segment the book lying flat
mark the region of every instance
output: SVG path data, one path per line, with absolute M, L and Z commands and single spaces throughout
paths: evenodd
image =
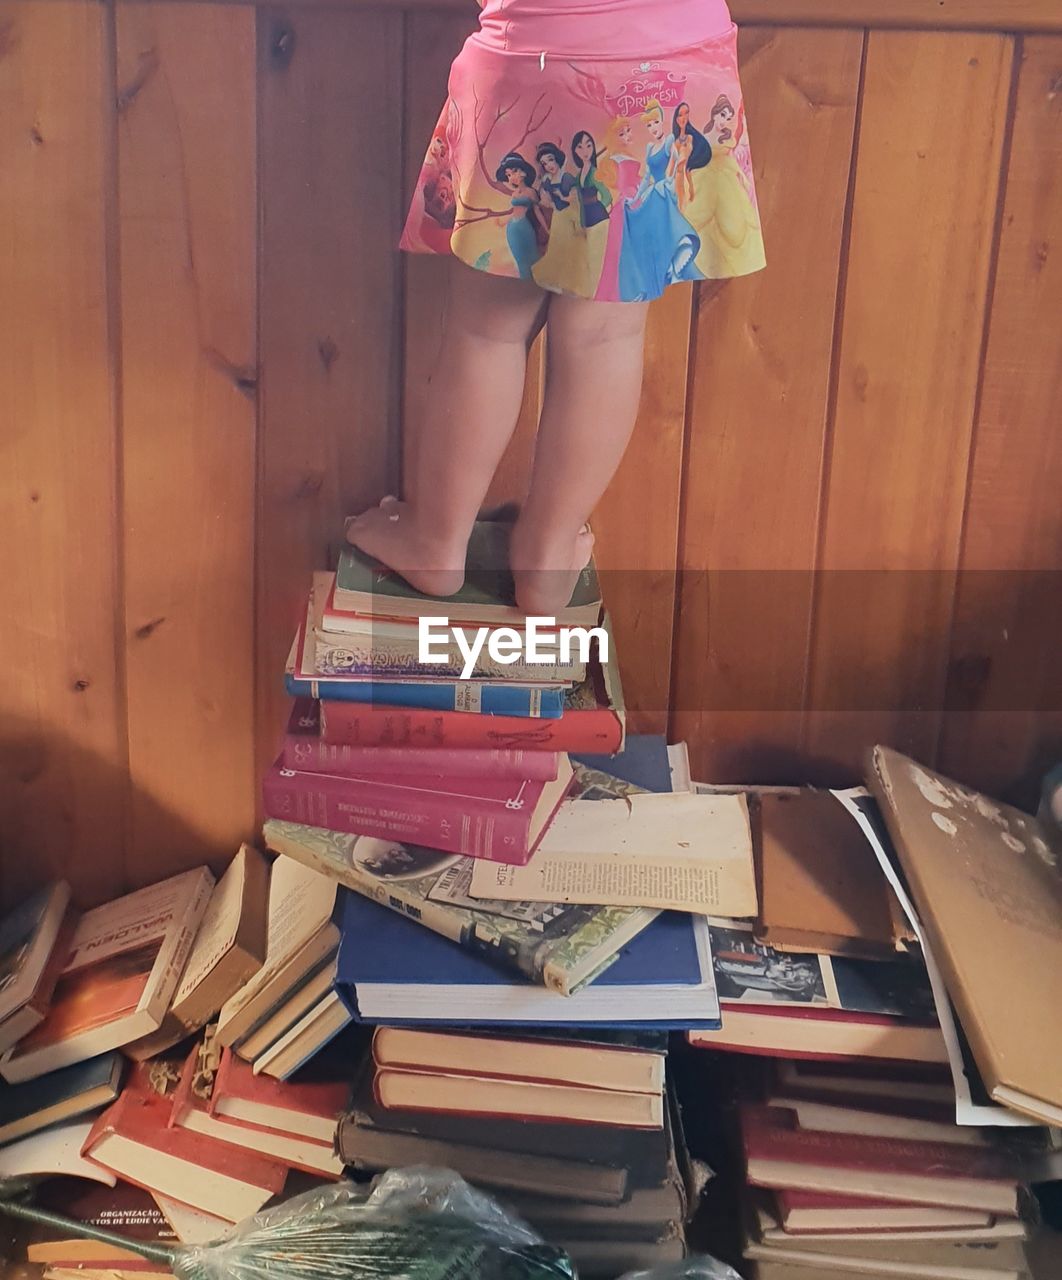
M 320 711 L 322 740 L 328 743 L 373 747 L 463 748 L 613 753 L 623 750 L 626 732 L 626 714 L 614 645 L 610 645 L 608 661 L 602 662 L 596 653 L 591 659 L 586 680 L 564 694 L 560 718 L 536 718 L 513 715 L 469 715 L 464 712 L 348 702 L 322 702 Z M 602 624 L 608 629 L 607 614 Z
M 318 1061 L 295 1081 L 282 1083 L 255 1072 L 229 1050 L 224 1050 L 210 1101 L 210 1111 L 215 1116 L 246 1125 L 300 1136 L 332 1147 L 339 1118 L 349 1104 L 351 1089 L 350 1063 L 338 1060 Z
M 34 1203 L 40 1208 L 72 1218 L 87 1225 L 114 1231 L 140 1243 L 173 1244 L 177 1237 L 148 1192 L 123 1182 L 110 1186 L 73 1177 L 50 1179 L 35 1190 Z M 53 1228 L 37 1228 L 26 1248 L 27 1262 L 66 1268 L 94 1267 L 138 1270 L 144 1260 L 131 1250 Z
M 114 1174 L 83 1158 L 82 1148 L 92 1128 L 92 1121 L 78 1119 L 23 1138 L 0 1149 L 0 1180 L 67 1176 L 93 1180 L 113 1186 L 116 1180 Z
M 378 776 L 357 778 L 289 770 L 278 760 L 266 774 L 263 784 L 264 813 L 271 818 L 391 841 L 398 839 L 494 862 L 519 865 L 528 862 L 571 785 L 573 774 L 567 756 L 560 756 L 556 778 L 547 781 L 485 777 L 430 778 L 401 775 L 385 779 Z
M 116 1103 L 100 1116 L 85 1139 L 83 1151 L 88 1159 L 133 1184 L 236 1223 L 259 1210 L 272 1197 L 283 1189 L 286 1173 L 284 1164 L 190 1131 L 168 1126 L 173 1100 L 128 1086 Z
M 802 1128 L 795 1113 L 789 1109 L 746 1105 L 741 1107 L 741 1123 L 749 1181 L 751 1185 L 899 1200 L 912 1203 L 980 1210 L 992 1214 L 1018 1215 L 1024 1199 L 1018 1180 L 1019 1169 L 1015 1158 L 1002 1150 L 842 1133 L 823 1133 Z
M 540 1037 L 534 1039 L 382 1026 L 375 1029 L 372 1042 L 373 1059 L 378 1066 L 454 1074 L 471 1073 L 478 1077 L 497 1077 L 528 1081 L 574 1084 L 587 1087 L 657 1094 L 663 1089 L 665 1055 L 632 1047 L 606 1045 Z
M 214 1067 L 218 1051 L 209 1037 L 195 1045 L 189 1053 L 173 1101 L 169 1124 L 326 1178 L 338 1178 L 342 1172 L 342 1164 L 334 1154 L 331 1137 L 325 1142 L 270 1128 L 249 1125 L 218 1113 L 212 1103 L 218 1075 Z M 334 1136 L 335 1118 L 331 1124 Z
M 920 916 L 991 1099 L 1047 1124 L 1062 1125 L 1062 1030 L 1056 1015 L 1062 958 L 1062 880 L 1047 830 L 1031 816 L 971 791 L 887 748 L 879 747 L 873 751 L 868 782 L 877 797 Z
M 0 1145 L 5 1145 L 39 1131 L 109 1105 L 118 1095 L 126 1060 L 117 1052 L 113 1051 L 99 1057 L 71 1065 L 23 1083 L 6 1087 L 0 1093 Z
M 545 782 L 558 777 L 559 752 L 468 748 L 459 750 L 430 747 L 361 746 L 329 743 L 322 738 L 320 731 L 320 702 L 299 698 L 293 707 L 283 745 L 281 759 L 285 769 L 353 777 L 402 777 L 406 776 L 458 778 L 533 779 Z
M 779 1060 L 774 1067 L 776 1086 L 794 1097 L 804 1096 L 824 1101 L 831 1099 L 859 1106 L 859 1100 L 887 1100 L 902 1104 L 915 1103 L 946 1107 L 954 1102 L 954 1092 L 947 1069 L 943 1066 L 920 1066 L 916 1064 L 872 1064 L 821 1062 L 806 1060 Z
M 851 1013 L 831 1009 L 744 1005 L 727 1005 L 725 1020 L 721 1030 L 691 1032 L 689 1042 L 699 1048 L 721 1049 L 768 1056 L 884 1060 L 937 1064 L 947 1063 L 947 1053 L 939 1028 L 906 1022 L 893 1018 Z
M 919 1266 L 915 1263 L 844 1259 L 825 1254 L 805 1255 L 785 1250 L 753 1245 L 746 1250 L 745 1257 L 755 1263 L 755 1280 L 870 1280 L 876 1276 L 901 1277 L 905 1280 L 1029 1280 L 1026 1268 L 997 1268 L 937 1266 Z
M 990 1225 L 993 1216 L 985 1212 L 928 1205 L 923 1205 L 779 1188 L 775 1195 L 780 1220 L 785 1232 L 794 1234 L 886 1230 L 898 1232 L 943 1228 L 982 1227 Z
M 468 543 L 465 580 L 459 592 L 444 599 L 429 597 L 413 588 L 395 572 L 353 547 L 345 547 L 340 554 L 331 602 L 335 608 L 380 618 L 405 618 L 436 615 L 479 626 L 524 626 L 527 617 L 515 605 L 515 588 L 509 566 L 509 542 L 512 525 L 501 521 L 476 521 Z M 595 626 L 601 609 L 601 590 L 592 560 L 579 576 L 568 605 L 556 614 L 557 625 Z
M 452 1114 L 509 1117 L 531 1121 L 544 1120 L 638 1128 L 660 1128 L 663 1124 L 663 1094 L 631 1093 L 572 1085 L 463 1075 L 449 1075 L 384 1068 L 376 1071 L 374 1087 L 378 1102 L 386 1109 L 444 1111 Z
M 46 1019 L 0 1061 L 0 1074 L 14 1084 L 121 1047 L 157 1030 L 168 1010 L 214 886 L 214 878 L 206 866 L 183 873 L 89 911 L 80 918 L 72 940 L 70 957 L 60 978 Z
M 345 902 L 338 979 L 350 992 L 360 1021 L 372 1023 L 571 1026 L 651 1027 L 719 1026 L 719 1014 L 705 918 L 666 913 L 655 918 L 593 982 L 568 995 L 505 973 L 489 958 L 454 945 L 422 926 L 353 893 Z M 550 942 L 548 923 L 543 931 Z

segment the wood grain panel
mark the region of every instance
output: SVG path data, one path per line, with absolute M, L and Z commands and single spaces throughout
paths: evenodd
M 396 247 L 401 211 L 402 14 L 303 10 L 289 18 L 281 10 L 264 10 L 259 17 L 261 244 L 261 349 L 259 502 L 257 551 L 258 763 L 261 769 L 275 752 L 288 705 L 283 689 L 283 666 L 293 631 L 304 607 L 312 570 L 328 565 L 330 545 L 342 541 L 343 517 L 373 503 L 397 487 L 400 323 L 400 273 Z
M 777 25 L 918 28 L 962 30 L 1033 31 L 1056 32 L 1062 30 L 1062 11 L 1054 0 L 731 0 L 730 10 L 737 23 Z M 395 0 L 395 6 L 418 12 L 435 10 L 463 14 L 474 12 L 475 0 Z M 346 8 L 378 5 L 380 0 L 289 0 L 293 7 L 325 5 Z
M 836 407 L 817 593 L 808 745 L 833 775 L 845 768 L 857 769 L 867 745 L 883 740 L 925 759 L 934 757 L 946 673 L 949 632 L 979 364 L 1011 67 L 1012 42 L 999 36 L 873 32 L 869 38 L 841 342 L 838 357 Z
M 1021 61 L 997 267 L 967 503 L 962 567 L 952 641 L 951 676 L 940 766 L 982 787 L 1030 800 L 1046 767 L 1062 756 L 1062 684 L 1057 657 L 1062 626 L 1062 328 L 1059 324 L 1062 272 L 1062 38 L 1027 39 Z
M 623 461 L 593 517 L 595 551 L 613 624 L 630 727 L 638 732 L 667 733 L 670 691 L 672 639 L 675 616 L 675 589 L 683 447 L 693 290 L 676 286 L 651 305 L 647 327 L 644 376 L 638 420 Z
M 0 651 L 5 673 L 0 708 L 0 822 L 5 896 L 10 900 L 51 875 L 70 875 L 82 902 L 97 901 L 122 874 L 126 785 L 120 661 L 116 663 L 117 557 L 115 435 L 112 363 L 109 356 L 108 215 L 112 200 L 106 12 L 96 4 L 0 4 L 0 292 L 0 528 L 0 578 L 5 596 Z
M 253 831 L 255 783 L 253 755 L 253 521 L 256 367 L 254 10 L 178 4 L 118 6 L 119 149 L 126 610 L 130 779 L 133 787 L 129 878 L 134 884 L 210 858 L 218 862 Z
M 743 86 L 751 117 L 751 141 L 768 261 L 767 270 L 746 279 L 700 287 L 696 319 L 679 559 L 679 607 L 672 703 L 672 736 L 688 739 L 699 776 L 712 780 L 791 779 L 797 775 L 807 642 L 839 263 L 863 40 L 862 33 L 769 30 L 743 33 Z

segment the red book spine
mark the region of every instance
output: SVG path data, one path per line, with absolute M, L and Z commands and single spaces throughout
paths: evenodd
M 544 751 L 511 751 L 469 748 L 464 750 L 440 748 L 396 748 L 327 743 L 319 737 L 288 733 L 284 740 L 282 761 L 286 769 L 361 778 L 367 775 L 392 776 L 399 774 L 426 777 L 453 777 L 551 780 L 557 777 L 557 753 Z
M 486 804 L 473 797 L 462 796 L 456 803 L 453 795 L 390 786 L 379 779 L 348 779 L 288 770 L 273 766 L 263 782 L 264 811 L 267 817 L 351 834 L 416 843 L 432 848 L 511 865 L 524 865 L 530 858 L 528 809 L 510 809 L 497 801 Z
M 413 747 L 452 749 L 479 748 L 588 754 L 614 754 L 622 748 L 623 723 L 617 713 L 605 707 L 583 710 L 566 710 L 560 718 L 551 720 L 405 708 L 328 701 L 321 704 L 321 739 L 326 743 L 368 747 Z

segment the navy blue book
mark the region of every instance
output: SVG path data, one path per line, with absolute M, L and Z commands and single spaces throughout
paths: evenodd
M 347 893 L 343 907 L 336 982 L 348 990 L 359 1021 L 370 1023 L 489 1026 L 565 1026 L 676 1030 L 721 1026 L 706 920 L 675 913 L 662 913 L 622 951 L 617 959 L 591 984 L 567 996 L 503 971 L 483 955 L 457 947 L 436 933 L 360 895 Z
M 51 1072 L 29 1081 L 0 1087 L 0 1145 L 5 1145 L 39 1131 L 109 1105 L 119 1095 L 125 1060 L 121 1054 L 116 1051 Z

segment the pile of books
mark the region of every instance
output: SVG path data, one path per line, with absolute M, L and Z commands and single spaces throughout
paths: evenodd
M 340 1124 L 337 1147 L 346 1164 L 360 1172 L 374 1172 L 396 1164 L 432 1164 L 452 1168 L 499 1197 L 549 1240 L 567 1249 L 583 1275 L 614 1275 L 633 1266 L 646 1267 L 683 1257 L 688 1195 L 683 1139 L 665 1087 L 666 1034 L 597 1032 L 537 1037 L 381 1027 L 373 1035 L 371 1059 L 350 1111 Z

